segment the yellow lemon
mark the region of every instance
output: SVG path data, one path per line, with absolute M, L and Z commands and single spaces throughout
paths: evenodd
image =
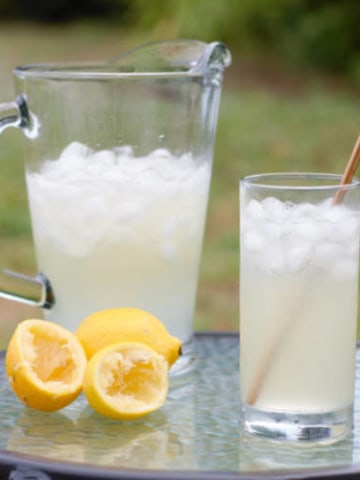
M 111 344 L 101 349 L 91 358 L 86 367 L 83 382 L 83 391 L 89 403 L 99 414 L 115 419 L 131 419 L 145 415 L 161 407 L 165 402 L 168 390 L 168 364 L 164 357 L 145 344 L 133 342 Z
M 52 411 L 57 410 L 67 405 L 75 399 L 81 391 L 83 376 L 87 362 L 86 356 L 82 346 L 76 336 L 64 328 L 54 323 L 43 320 L 30 319 L 19 323 L 11 338 L 7 349 L 5 362 L 6 366 L 6 371 L 11 387 L 20 400 L 26 405 L 42 411 Z
M 179 355 L 181 350 L 181 341 L 175 337 L 171 336 L 163 324 L 159 319 L 147 312 L 136 308 L 115 308 L 95 312 L 83 320 L 76 332 L 77 337 L 81 342 L 89 359 L 100 349 L 111 344 L 121 342 L 138 342 L 143 343 L 151 347 L 160 354 L 164 356 L 170 366 L 175 362 Z

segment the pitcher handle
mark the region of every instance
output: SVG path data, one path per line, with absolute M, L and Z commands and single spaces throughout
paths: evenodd
M 30 122 L 30 117 L 28 108 L 25 99 L 22 95 L 19 95 L 14 102 L 0 103 L 0 133 L 5 129 L 9 127 L 19 127 L 25 129 L 29 128 Z
M 35 294 L 20 294 L 12 292 L 6 289 L 0 289 L 0 298 L 18 301 L 30 305 L 47 309 L 51 308 L 55 302 L 53 291 L 50 283 L 44 274 L 40 273 L 33 277 L 20 273 L 7 270 L 3 270 L 3 274 L 31 286 L 35 285 L 41 288 L 40 294 L 37 299 Z M 14 102 L 0 103 L 0 133 L 8 127 L 17 127 L 22 129 L 26 136 L 34 138 L 37 133 L 37 129 L 38 125 L 34 116 L 30 115 L 24 96 L 19 95 Z M 32 123 L 35 128 L 30 128 Z
M 42 272 L 33 277 L 20 273 L 4 269 L 2 274 L 22 282 L 40 287 L 41 291 L 36 299 L 32 293 L 22 294 L 14 293 L 8 290 L 0 290 L 0 297 L 9 300 L 13 300 L 33 306 L 45 309 L 49 309 L 53 307 L 55 303 L 55 299 L 52 287 L 49 280 L 47 278 Z

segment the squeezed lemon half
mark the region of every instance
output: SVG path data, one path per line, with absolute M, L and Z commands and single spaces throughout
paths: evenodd
M 115 419 L 132 419 L 148 414 L 159 408 L 165 403 L 168 390 L 168 364 L 164 357 L 158 353 L 152 348 L 142 343 L 134 342 L 124 342 L 110 345 L 101 349 L 91 358 L 86 367 L 83 382 L 83 390 L 89 403 L 99 414 Z
M 171 336 L 162 322 L 153 315 L 143 310 L 135 308 L 116 308 L 99 311 L 94 313 L 84 319 L 78 328 L 75 333 L 82 344 L 89 359 L 98 351 L 102 348 L 109 345 L 120 342 L 139 342 L 148 345 L 165 358 L 170 366 L 177 360 L 181 351 L 181 342 L 178 338 Z
M 81 392 L 83 376 L 87 362 L 86 355 L 80 342 L 71 332 L 56 324 L 45 320 L 30 319 L 19 323 L 11 338 L 7 349 L 5 361 L 6 371 L 11 387 L 20 400 L 26 405 L 44 411 L 53 411 L 64 407 L 73 401 Z
M 69 405 L 83 391 L 90 405 L 100 414 L 115 419 L 130 419 L 145 415 L 159 408 L 165 403 L 169 386 L 168 374 L 170 366 L 178 357 L 181 346 L 181 341 L 170 335 L 161 321 L 147 312 L 138 309 L 126 308 L 119 308 L 96 312 L 83 321 L 75 334 L 53 322 L 35 319 L 25 320 L 18 325 L 10 340 L 5 359 L 6 371 L 11 387 L 20 400 L 27 406 L 44 411 L 54 411 Z

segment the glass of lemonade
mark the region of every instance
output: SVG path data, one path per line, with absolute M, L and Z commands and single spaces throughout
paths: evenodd
M 341 188 L 341 201 L 337 201 L 341 176 L 328 174 L 286 173 L 246 176 L 240 183 L 240 233 L 241 249 L 240 272 L 240 372 L 243 426 L 248 433 L 279 440 L 296 441 L 332 442 L 345 436 L 351 431 L 355 372 L 356 334 L 357 317 L 360 209 L 360 182 L 356 179 Z

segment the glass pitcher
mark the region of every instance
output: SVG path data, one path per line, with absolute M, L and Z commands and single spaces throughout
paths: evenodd
M 19 127 L 24 133 L 25 172 L 33 235 L 39 274 L 33 278 L 7 271 L 2 273 L 19 279 L 19 291 L 2 290 L 1 297 L 34 304 L 43 308 L 45 317 L 72 330 L 89 314 L 102 309 L 125 306 L 145 309 L 160 318 L 172 334 L 180 338 L 185 345 L 190 344 L 193 332 L 193 318 L 211 171 L 214 141 L 223 72 L 231 60 L 229 50 L 221 43 L 204 43 L 188 39 L 145 45 L 102 65 L 51 64 L 22 66 L 15 69 L 16 102 L 0 105 L 0 132 L 8 127 Z M 20 282 L 39 284 L 39 299 L 21 293 Z

